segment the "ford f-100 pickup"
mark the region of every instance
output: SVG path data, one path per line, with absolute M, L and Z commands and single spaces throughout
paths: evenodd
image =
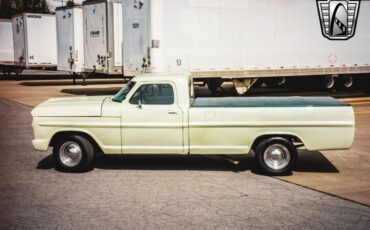
M 194 98 L 192 80 L 185 74 L 145 74 L 134 78 L 129 82 L 114 96 L 75 97 L 50 99 L 40 104 L 32 110 L 34 136 L 33 145 L 35 149 L 46 151 L 49 147 L 53 147 L 53 153 L 57 166 L 66 171 L 80 171 L 92 167 L 93 160 L 97 152 L 108 154 L 245 154 L 253 150 L 259 165 L 269 175 L 280 175 L 291 171 L 297 155 L 297 146 L 303 146 L 309 150 L 326 150 L 347 149 L 351 147 L 354 137 L 354 112 L 351 106 L 330 97 L 236 97 L 214 98 Z

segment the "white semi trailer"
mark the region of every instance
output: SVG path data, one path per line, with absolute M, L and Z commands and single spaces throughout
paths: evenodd
M 70 7 L 66 7 L 58 7 L 55 12 L 56 16 L 57 30 L 57 36 L 58 58 L 58 70 L 69 71 L 74 75 L 84 72 L 84 50 L 83 27 L 83 23 L 82 6 L 74 6 Z
M 17 15 L 12 18 L 13 26 L 14 52 L 14 57 L 15 61 L 20 63 L 25 68 L 57 68 L 57 49 L 56 26 L 56 22 L 55 15 L 32 13 L 22 13 L 24 14 Z
M 14 65 L 14 49 L 13 42 L 12 25 L 12 21 L 8 19 L 0 19 L 0 71 L 5 75 L 9 75 L 12 71 L 12 69 L 8 67 Z
M 10 62 L 10 63 L 14 61 L 14 49 L 13 42 L 12 25 L 12 21 L 8 19 L 0 19 L 0 62 L 2 63 L 6 62 Z
M 361 1 L 266 0 L 124 0 L 123 5 L 123 66 L 125 75 L 135 75 L 141 72 L 165 72 L 184 71 L 191 72 L 192 77 L 206 82 L 211 90 L 217 89 L 223 81 L 232 80 L 239 94 L 245 93 L 258 79 L 271 77 L 280 78 L 303 76 L 323 76 L 325 87 L 332 88 L 338 78 L 337 83 L 348 87 L 359 74 L 370 74 L 370 1 Z
M 105 74 L 122 74 L 122 5 L 121 0 L 94 0 L 83 2 L 83 23 L 85 72 L 93 72 Z

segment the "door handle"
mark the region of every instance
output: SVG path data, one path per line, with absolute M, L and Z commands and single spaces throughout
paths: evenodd
M 168 111 L 168 114 L 172 115 L 176 115 L 179 114 L 175 111 Z

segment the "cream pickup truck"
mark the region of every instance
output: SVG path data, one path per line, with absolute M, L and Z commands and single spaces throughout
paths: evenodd
M 310 150 L 333 150 L 350 148 L 354 138 L 354 114 L 352 106 L 329 97 L 256 97 L 194 98 L 192 82 L 186 74 L 145 74 L 134 78 L 114 96 L 79 97 L 50 99 L 40 104 L 32 110 L 34 136 L 33 145 L 36 150 L 46 151 L 49 147 L 53 147 L 53 155 L 58 167 L 66 171 L 79 171 L 91 168 L 96 153 L 101 152 L 105 154 L 246 154 L 254 150 L 259 166 L 269 175 L 280 175 L 291 171 L 297 155 L 297 147 L 304 147 Z

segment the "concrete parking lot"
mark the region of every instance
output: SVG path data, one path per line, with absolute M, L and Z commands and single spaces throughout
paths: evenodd
M 370 229 L 370 157 L 368 153 L 370 133 L 370 99 L 360 92 L 340 93 L 333 95 L 353 104 L 356 112 L 356 138 L 352 149 L 347 151 L 313 152 L 302 151 L 293 175 L 279 178 L 272 178 L 260 175 L 253 165 L 252 155 L 236 157 L 238 164 L 234 164 L 220 156 L 128 156 L 101 158 L 96 163 L 95 169 L 87 173 L 77 174 L 69 174 L 56 171 L 50 153 L 38 152 L 33 150 L 31 145 L 32 135 L 30 110 L 33 106 L 49 97 L 64 96 L 111 94 L 118 90 L 125 81 L 117 79 L 111 79 L 103 82 L 98 79 L 92 79 L 87 86 L 73 85 L 70 80 L 22 80 L 18 81 L 8 80 L 0 81 L 0 178 L 0 229 L 33 228 L 55 229 L 75 228 L 79 229 L 124 228 L 140 229 L 145 228 L 177 229 L 179 228 L 204 229 L 266 228 L 270 229 L 285 228 L 324 229 L 332 228 L 345 229 Z M 208 95 L 204 88 L 197 88 L 199 95 Z M 277 95 L 289 93 L 279 91 L 272 94 Z M 312 93 L 303 91 L 303 95 Z

